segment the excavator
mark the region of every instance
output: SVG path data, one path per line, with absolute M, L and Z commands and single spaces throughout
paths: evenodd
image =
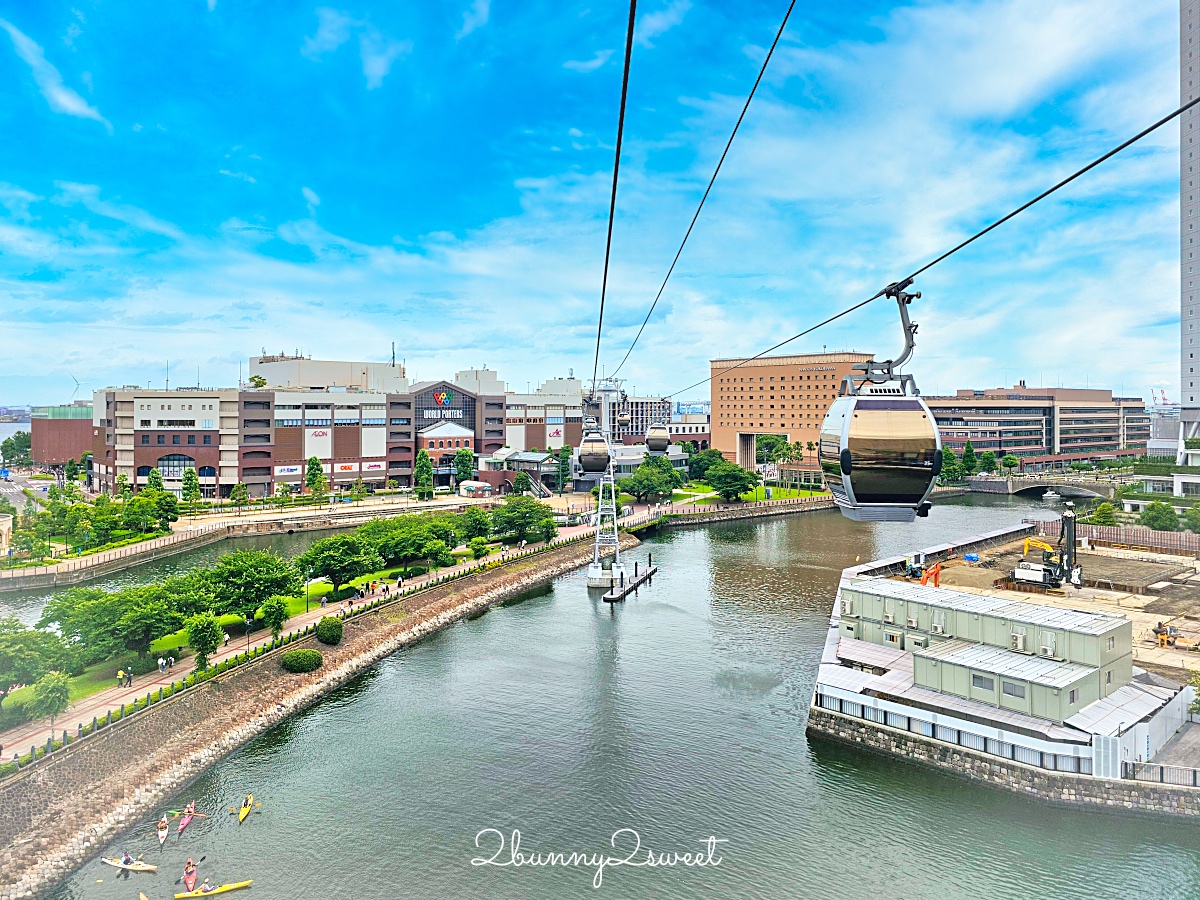
M 1030 547 L 1042 549 L 1042 563 L 1021 561 L 1011 574 L 1016 583 L 1041 585 L 1055 590 L 1067 583 L 1077 588 L 1082 586 L 1082 567 L 1077 563 L 1076 544 L 1076 515 L 1072 504 L 1068 503 L 1062 515 L 1062 527 L 1057 548 L 1033 538 L 1027 538 L 1024 543 L 1024 554 L 1028 554 Z

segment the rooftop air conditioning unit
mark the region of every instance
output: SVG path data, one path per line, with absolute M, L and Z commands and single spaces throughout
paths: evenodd
M 854 615 L 854 605 L 853 600 L 847 599 L 843 599 L 841 602 L 841 611 L 842 615 Z
M 884 613 L 883 620 L 885 624 L 894 624 L 895 618 L 893 613 Z
M 1055 648 L 1051 646 L 1042 646 L 1039 650 L 1039 655 L 1046 657 L 1053 657 L 1055 654 Z
M 918 629 L 919 623 L 917 619 L 911 617 L 907 619 L 907 627 L 910 629 Z
M 942 635 L 946 633 L 943 625 L 938 623 L 932 623 L 930 627 L 930 632 L 934 634 Z
M 1015 633 L 1010 636 L 1010 645 L 1012 650 L 1018 652 L 1025 652 L 1026 646 L 1026 636 L 1022 634 L 1017 634 Z

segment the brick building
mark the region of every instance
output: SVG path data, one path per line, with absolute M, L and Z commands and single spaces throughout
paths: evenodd
M 92 449 L 92 402 L 85 399 L 66 405 L 34 408 L 30 419 L 31 457 L 34 464 L 42 466 L 60 466 L 71 460 L 81 462 Z

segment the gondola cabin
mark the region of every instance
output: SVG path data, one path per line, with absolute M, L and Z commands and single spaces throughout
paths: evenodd
M 608 445 L 603 435 L 598 431 L 586 432 L 581 442 L 579 450 L 579 464 L 585 473 L 593 474 L 605 472 L 609 466 L 610 454 Z
M 843 514 L 852 520 L 910 522 L 929 513 L 928 497 L 941 470 L 942 455 L 940 437 L 932 413 L 920 397 L 906 394 L 902 388 L 892 384 L 885 386 L 868 385 L 858 394 L 840 397 L 830 407 L 822 425 L 819 446 L 819 459 L 826 484 Z
M 653 453 L 661 453 L 666 451 L 670 444 L 670 436 L 669 431 L 666 425 L 660 423 L 650 425 L 647 429 L 645 437 L 645 443 L 648 450 Z

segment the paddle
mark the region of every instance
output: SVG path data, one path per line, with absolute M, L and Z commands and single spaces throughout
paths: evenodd
M 183 877 L 182 875 L 175 880 L 174 884 L 181 884 Z M 201 857 L 196 863 L 197 865 L 202 862 L 206 859 L 206 855 Z
M 236 813 L 245 807 L 230 807 L 229 809 L 230 813 Z M 257 808 L 262 806 L 262 802 L 257 802 L 253 804 L 253 808 Z

